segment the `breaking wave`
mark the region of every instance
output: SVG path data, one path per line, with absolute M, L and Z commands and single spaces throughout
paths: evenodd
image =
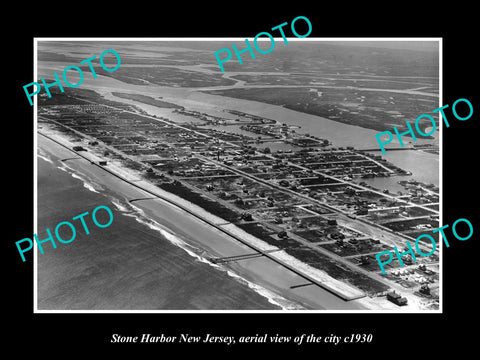
M 249 281 L 243 278 L 232 271 L 224 268 L 220 265 L 213 263 L 201 255 L 203 251 L 185 242 L 181 238 L 174 234 L 162 225 L 147 216 L 143 210 L 129 203 L 121 201 L 117 199 L 110 199 L 113 205 L 126 216 L 132 217 L 138 222 L 148 227 L 152 230 L 159 232 L 163 237 L 176 246 L 182 249 L 198 261 L 209 265 L 219 270 L 226 272 L 233 279 L 247 286 L 254 291 L 267 299 L 270 303 L 279 307 L 283 310 L 302 310 L 304 308 L 298 304 L 294 303 L 271 291 L 263 287 Z
M 97 193 L 99 193 L 99 191 L 104 189 L 99 185 L 94 183 L 79 175 L 71 168 L 64 162 L 56 161 L 55 162 L 50 158 L 39 148 L 37 152 L 37 157 L 42 159 L 57 167 L 59 169 L 70 174 L 74 178 L 78 179 L 82 181 L 84 187 L 90 191 Z
M 92 185 L 86 180 L 80 176 L 79 176 L 74 173 L 72 173 L 71 176 L 80 180 L 83 182 L 83 186 L 87 189 L 93 192 L 98 193 L 100 192 L 96 190 L 93 185 Z
M 98 193 L 102 192 L 102 195 L 106 196 L 109 200 L 123 215 L 132 217 L 138 222 L 161 234 L 169 242 L 185 251 L 188 255 L 194 258 L 198 261 L 207 264 L 216 269 L 224 272 L 233 279 L 241 284 L 246 285 L 251 289 L 268 300 L 272 304 L 279 307 L 283 310 L 301 310 L 305 308 L 300 305 L 288 300 L 281 296 L 261 286 L 247 280 L 232 271 L 210 261 L 202 255 L 204 251 L 193 246 L 184 241 L 161 224 L 148 217 L 142 209 L 135 206 L 124 199 L 120 199 L 115 197 L 101 186 L 81 176 L 71 168 L 65 162 L 55 162 L 42 154 L 36 154 L 41 158 L 53 164 L 59 169 L 82 181 L 84 187 L 90 191 Z
M 57 168 L 69 174 L 74 178 L 81 180 L 85 188 L 95 193 L 100 193 L 101 190 L 103 190 L 103 187 L 89 180 L 82 176 L 77 173 L 65 163 L 60 163 L 60 165 L 57 165 Z
M 37 157 L 42 159 L 50 163 L 50 164 L 54 164 L 54 162 L 48 157 L 43 153 L 40 153 L 40 151 L 37 151 Z

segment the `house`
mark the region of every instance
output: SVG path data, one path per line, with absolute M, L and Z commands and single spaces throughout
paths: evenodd
M 425 284 L 423 285 L 422 285 L 419 291 L 422 294 L 426 295 L 430 295 L 430 289 L 428 285 L 429 284 Z
M 401 297 L 401 295 L 396 293 L 394 292 L 396 291 L 388 292 L 386 296 L 388 300 L 394 303 L 399 306 L 401 306 L 406 305 L 408 301 L 405 297 Z

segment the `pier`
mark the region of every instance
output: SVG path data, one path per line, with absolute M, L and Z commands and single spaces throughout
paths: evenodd
M 232 262 L 260 257 L 264 256 L 266 253 L 270 253 L 278 251 L 280 251 L 280 249 L 273 249 L 275 250 L 270 250 L 262 252 L 259 252 L 247 254 L 232 256 L 216 258 L 208 258 L 209 261 L 213 263 L 218 264 Z

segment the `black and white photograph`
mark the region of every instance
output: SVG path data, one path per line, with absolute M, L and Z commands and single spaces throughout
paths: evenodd
M 247 51 L 223 63 L 223 72 L 212 54 L 221 49 L 227 56 L 232 43 L 247 48 L 254 39 L 233 41 L 169 39 L 108 40 L 36 39 L 38 79 L 42 80 L 37 98 L 37 238 L 48 238 L 45 227 L 55 228 L 56 249 L 51 242 L 42 243 L 43 254 L 37 253 L 37 310 L 367 310 L 411 312 L 439 310 L 441 278 L 440 245 L 438 232 L 440 215 L 439 136 L 442 126 L 433 110 L 439 109 L 441 43 L 439 39 L 281 39 L 255 42 L 260 50 L 275 47 L 268 55 L 256 52 L 255 58 Z M 111 208 L 111 225 L 104 228 L 95 227 L 92 211 L 101 204 Z M 398 257 L 394 250 L 408 252 L 407 241 L 419 249 Z M 108 212 L 98 209 L 99 223 L 108 223 Z M 422 114 L 432 114 L 429 119 L 410 121 Z M 416 238 L 426 232 L 432 235 L 416 242 Z M 82 219 L 73 217 L 89 211 Z
M 5 13 L 15 21 L 4 21 L 3 71 L 3 224 L 5 352 L 33 350 L 28 356 L 136 358 L 243 356 L 306 356 L 325 359 L 375 356 L 432 357 L 457 348 L 473 353 L 477 333 L 466 326 L 475 320 L 479 220 L 477 162 L 478 106 L 475 12 L 470 4 L 383 3 L 379 8 L 371 3 L 264 3 L 253 6 L 243 3 L 119 3 L 73 4 L 49 2 L 17 6 Z

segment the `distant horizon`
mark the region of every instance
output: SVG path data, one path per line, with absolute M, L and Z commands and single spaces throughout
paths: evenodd
M 311 43 L 311 42 L 345 46 L 355 46 L 371 48 L 378 48 L 402 50 L 408 50 L 430 52 L 438 52 L 439 48 L 439 40 L 415 40 L 415 37 L 410 40 L 395 40 L 398 38 L 392 38 L 392 40 L 360 40 L 361 38 L 357 40 L 332 40 L 337 38 L 311 38 L 299 39 L 294 37 L 287 39 L 292 40 L 292 44 L 298 44 L 302 42 Z M 38 38 L 38 41 L 45 44 L 52 43 L 66 42 L 83 43 L 90 45 L 92 41 L 102 43 L 118 42 L 123 45 L 131 43 L 140 43 L 144 42 L 153 43 L 162 42 L 166 41 L 173 45 L 172 49 L 178 48 L 174 41 L 181 43 L 215 42 L 218 43 L 232 41 L 238 37 L 230 38 L 232 39 L 217 37 L 195 39 L 186 37 L 181 38 L 160 38 L 156 39 L 146 38 L 132 38 L 131 40 L 111 38 L 111 41 L 106 38 L 98 38 L 102 40 L 94 40 L 97 38 L 92 38 L 88 40 L 85 38 L 78 39 L 72 38 L 67 38 L 60 40 L 52 40 L 52 38 Z M 338 39 L 347 39 L 339 37 Z M 333 39 L 331 40 L 323 40 L 325 39 Z
M 345 43 L 349 43 L 349 45 L 376 48 L 412 50 L 419 51 L 433 51 L 438 52 L 439 48 L 438 41 L 434 40 L 428 41 L 414 41 L 416 40 L 408 41 L 403 41 L 405 40 L 397 41 L 393 40 L 389 41 L 367 41 L 349 41 Z M 331 42 L 337 44 L 344 43 L 342 40 L 338 42 Z

